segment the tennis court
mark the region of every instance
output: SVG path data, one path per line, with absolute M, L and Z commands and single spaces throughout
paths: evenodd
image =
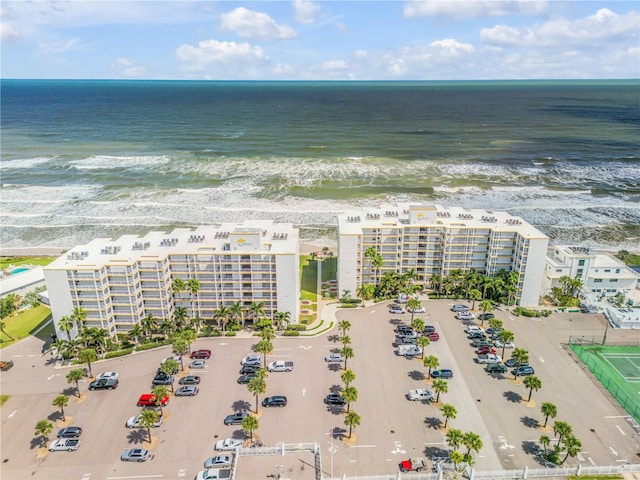
M 602 384 L 635 419 L 640 422 L 640 346 L 607 346 L 582 343 L 571 343 L 570 347 Z

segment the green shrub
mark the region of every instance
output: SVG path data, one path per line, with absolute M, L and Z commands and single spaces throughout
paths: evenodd
M 209 331 L 205 331 L 201 332 L 198 336 L 199 338 L 208 337 L 217 337 L 222 336 L 222 332 L 219 330 L 213 330 Z
M 115 358 L 122 356 L 131 354 L 133 350 L 132 348 L 128 348 L 126 349 L 120 350 L 112 352 L 107 353 L 104 358 L 106 359 Z
M 343 303 L 339 306 L 342 308 L 355 308 L 359 307 L 359 304 L 347 303 Z
M 229 337 L 236 336 L 236 331 L 227 331 L 224 336 Z
M 536 311 L 519 306 L 514 309 L 514 315 L 519 316 L 521 315 L 527 317 L 540 317 L 541 313 L 537 311 Z
M 296 324 L 291 324 L 287 326 L 286 330 L 304 331 L 305 329 L 306 331 L 307 327 L 306 325 Z
M 170 344 L 169 343 L 169 341 L 164 339 L 159 341 L 142 344 L 136 347 L 135 348 L 136 351 L 143 351 L 162 346 Z
M 300 334 L 301 333 L 297 330 L 285 330 L 282 335 L 285 336 L 299 336 Z

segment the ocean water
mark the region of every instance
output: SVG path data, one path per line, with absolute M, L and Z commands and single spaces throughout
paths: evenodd
M 575 243 L 612 248 L 637 248 L 640 243 L 640 81 L 404 82 L 238 82 L 1 80 L 0 243 L 5 247 L 45 246 L 67 248 L 94 238 L 254 218 L 268 218 L 298 224 L 303 239 L 329 242 L 335 234 L 335 214 L 345 208 L 399 201 L 414 201 L 507 211 L 526 219 L 551 237 L 553 243 Z

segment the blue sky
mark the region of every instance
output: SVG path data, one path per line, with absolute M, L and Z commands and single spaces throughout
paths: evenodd
M 640 78 L 640 17 L 638 1 L 482 1 L 309 1 L 305 0 L 244 2 L 226 1 L 9 1 L 1 3 L 1 78 L 288 80 L 458 80 L 477 79 Z

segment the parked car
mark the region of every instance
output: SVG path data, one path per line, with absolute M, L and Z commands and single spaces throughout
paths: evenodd
M 199 350 L 193 351 L 190 356 L 191 359 L 210 359 L 210 358 L 212 354 L 211 350 L 205 349 L 201 349 Z
M 498 348 L 504 348 L 511 349 L 515 347 L 515 346 L 514 342 L 509 342 L 503 343 L 503 342 L 499 340 L 495 340 L 494 342 L 494 346 Z
M 524 363 L 520 365 L 514 358 L 510 358 L 504 362 L 506 366 L 511 368 L 512 367 L 524 366 L 528 365 L 528 363 Z
M 427 335 L 431 333 L 435 333 L 436 331 L 435 326 L 431 325 L 426 325 L 423 330 L 423 334 Z
M 177 382 L 181 385 L 197 385 L 201 382 L 201 377 L 193 375 L 190 375 L 183 377 Z
M 403 337 L 397 336 L 393 345 L 397 347 L 401 345 L 417 345 L 417 338 L 413 338 Z
M 459 304 L 454 304 L 451 309 L 452 311 L 457 312 L 468 311 L 469 309 L 469 307 L 465 305 Z
M 485 340 L 487 339 L 486 335 L 482 332 L 473 332 L 468 335 L 467 336 L 468 339 L 473 339 L 471 340 L 477 339 L 481 339 Z
M 242 384 L 247 384 L 253 379 L 258 377 L 258 374 L 254 372 L 243 375 L 242 375 L 238 378 L 237 383 Z
M 205 368 L 206 361 L 204 360 L 195 360 L 191 362 L 188 365 L 190 369 L 201 369 Z
M 161 372 L 157 374 L 156 375 L 152 381 L 153 386 L 154 385 L 168 385 L 172 384 L 173 380 L 173 376 L 167 374 L 163 372 Z
M 414 309 L 410 308 L 407 310 L 411 313 L 425 313 L 426 311 L 424 307 L 420 306 L 421 307 L 413 308 Z
M 490 354 L 480 354 L 476 356 L 476 362 L 480 364 L 491 364 L 502 363 L 502 359 L 497 355 L 489 353 Z
M 225 480 L 231 478 L 231 471 L 228 469 L 212 468 L 210 469 L 206 469 L 198 472 L 196 475 L 194 480 Z
M 52 441 L 48 446 L 48 450 L 52 452 L 57 451 L 74 451 L 78 449 L 80 442 L 80 438 L 60 438 Z
M 0 370 L 3 371 L 7 371 L 13 367 L 14 366 L 14 362 L 11 360 L 7 360 L 9 361 L 0 361 Z
M 246 412 L 237 412 L 226 416 L 224 420 L 224 424 L 227 425 L 241 425 L 243 420 L 250 415 Z
M 475 315 L 467 311 L 461 311 L 456 314 L 456 318 L 459 320 L 463 320 L 467 321 L 475 319 Z
M 252 373 L 257 373 L 260 369 L 261 371 L 262 367 L 258 365 L 243 365 L 239 373 L 242 375 Z
M 274 396 L 267 397 L 263 399 L 262 404 L 263 407 L 283 407 L 287 405 L 287 397 L 282 395 L 276 395 Z
M 394 332 L 399 333 L 402 331 L 408 331 L 412 332 L 415 330 L 410 325 L 404 324 L 399 324 L 395 327 Z
M 218 456 L 207 458 L 209 459 L 205 460 L 204 467 L 205 469 L 216 468 L 227 468 L 231 466 L 232 460 L 232 456 L 228 455 L 216 455 Z
M 483 313 L 478 315 L 478 320 L 485 321 L 495 318 L 495 315 L 492 313 Z
M 396 334 L 397 337 L 405 339 L 405 338 L 416 339 L 418 338 L 419 334 L 413 330 L 402 330 Z
M 137 401 L 137 406 L 156 406 L 158 402 L 156 401 L 156 397 L 152 394 L 142 394 L 139 398 L 138 403 Z M 170 397 L 166 396 L 159 402 L 161 406 L 166 406 L 169 402 L 169 398 Z
M 412 457 L 406 460 L 401 461 L 400 466 L 400 471 L 405 472 L 415 471 L 419 472 L 427 468 L 427 463 L 421 458 Z
M 118 379 L 119 375 L 117 372 L 105 372 L 101 373 L 96 376 L 96 380 L 109 379 Z
M 267 368 L 269 372 L 289 372 L 293 371 L 294 365 L 292 361 L 277 360 L 269 363 Z
M 343 362 L 344 358 L 341 353 L 337 352 L 333 352 L 325 356 L 325 361 L 328 362 Z
M 249 355 L 245 357 L 241 360 L 241 364 L 244 365 L 249 365 L 260 366 L 262 362 L 262 360 L 261 355 L 253 354 L 255 355 Z
M 470 325 L 465 328 L 465 332 L 468 334 L 475 333 L 480 333 L 485 334 L 484 329 L 481 328 L 481 327 L 474 325 Z
M 409 357 L 413 357 L 421 354 L 423 350 L 416 345 L 399 345 L 396 350 L 396 354 L 399 356 Z
M 141 415 L 137 415 L 130 417 L 125 424 L 126 428 L 143 428 L 142 426 L 141 419 Z M 158 415 L 158 421 L 153 424 L 151 427 L 156 428 L 162 425 L 163 421 L 163 417 L 160 415 Z
M 107 389 L 111 390 L 117 388 L 119 381 L 116 379 L 101 379 L 92 381 L 89 385 L 89 390 L 100 390 Z
M 121 455 L 121 460 L 129 462 L 143 462 L 147 460 L 149 454 L 148 450 L 140 448 L 136 448 L 132 449 L 125 449 Z
M 496 363 L 492 364 L 487 364 L 484 370 L 488 373 L 506 373 L 508 369 L 506 365 L 499 363 Z
M 231 438 L 222 439 L 217 441 L 214 448 L 217 451 L 233 451 L 238 447 L 242 447 L 243 443 L 243 440 L 235 439 Z
M 391 305 L 389 308 L 389 313 L 394 314 L 404 314 L 407 312 L 406 311 L 403 307 L 396 305 Z
M 493 335 L 497 335 L 499 332 L 503 330 L 503 328 L 501 327 L 491 328 L 491 327 L 486 330 L 486 333 L 493 336 Z
M 192 385 L 185 385 L 180 387 L 175 391 L 174 395 L 177 396 L 194 396 L 198 394 L 199 390 L 200 389 L 196 386 Z
M 82 427 L 70 426 L 60 429 L 57 434 L 57 438 L 79 438 L 82 433 Z
M 477 338 L 472 341 L 472 346 L 476 348 L 488 347 L 492 347 L 493 346 L 492 342 L 491 342 L 485 338 Z
M 440 338 L 439 334 L 437 332 L 433 332 L 426 335 L 426 336 L 430 341 L 434 342 L 439 340 Z
M 345 405 L 346 401 L 342 395 L 334 393 L 330 393 L 332 394 L 327 395 L 324 400 L 324 403 L 330 405 Z
M 520 366 L 513 369 L 511 373 L 515 376 L 524 376 L 536 374 L 532 366 L 527 365 L 525 366 Z
M 480 355 L 485 354 L 495 354 L 497 353 L 496 349 L 489 347 L 482 347 L 478 349 L 477 349 L 475 353 Z
M 406 395 L 407 399 L 411 401 L 430 401 L 434 399 L 435 395 L 433 391 L 427 389 L 421 388 L 423 389 L 414 389 L 409 391 Z
M 431 372 L 431 377 L 435 379 L 437 378 L 450 379 L 454 376 L 452 370 L 448 369 L 441 369 L 439 370 L 435 370 Z

